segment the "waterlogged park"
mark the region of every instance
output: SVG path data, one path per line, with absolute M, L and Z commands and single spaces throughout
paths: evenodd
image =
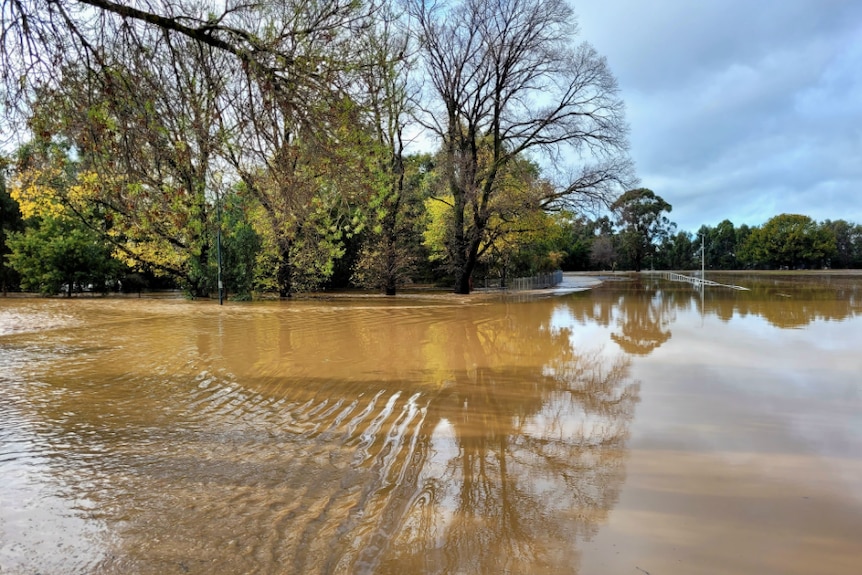
M 449 293 L 355 294 L 227 304 L 171 298 L 0 298 L 0 564 L 4 573 L 713 573 L 858 573 L 862 524 L 862 445 L 859 336 L 862 331 L 862 275 L 838 272 L 803 274 L 711 274 L 718 286 L 672 281 L 661 274 L 566 275 L 555 289 L 458 295 Z

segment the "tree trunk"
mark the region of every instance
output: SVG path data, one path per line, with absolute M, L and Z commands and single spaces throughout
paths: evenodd
M 384 282 L 385 295 L 390 296 L 395 296 L 397 288 L 397 256 L 394 238 L 387 238 L 386 268 Z
M 471 272 L 466 270 L 459 270 L 459 271 L 456 277 L 456 283 L 454 293 L 467 295 L 471 293 L 472 283 Z
M 288 298 L 292 297 L 293 277 L 293 272 L 290 253 L 292 246 L 292 242 L 284 242 L 281 247 L 277 271 L 277 282 L 280 298 Z
M 399 194 L 389 207 L 383 222 L 385 247 L 384 262 L 384 272 L 383 283 L 385 295 L 390 296 L 396 296 L 398 273 L 398 255 L 397 232 L 396 228 L 397 220 L 397 212 L 400 202 L 400 196 Z
M 197 270 L 194 270 L 194 264 L 189 275 L 193 276 L 193 282 L 190 287 L 191 294 L 194 299 L 203 298 L 209 298 L 211 295 L 207 266 L 207 262 L 209 249 L 207 244 L 204 241 L 201 246 L 201 252 L 197 258 Z

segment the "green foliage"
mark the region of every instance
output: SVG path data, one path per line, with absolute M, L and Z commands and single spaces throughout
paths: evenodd
M 688 270 L 693 269 L 699 266 L 698 249 L 694 242 L 692 234 L 683 230 L 674 235 L 670 235 L 664 238 L 659 248 L 656 261 L 656 267 L 659 269 Z
M 663 213 L 672 211 L 672 206 L 651 190 L 643 188 L 626 191 L 611 207 L 616 213 L 620 239 L 620 249 L 627 258 L 628 266 L 639 272 L 646 258 L 654 254 L 658 243 L 671 234 L 675 226 Z
M 36 140 L 18 150 L 16 177 L 10 195 L 19 207 L 26 223 L 24 230 L 9 234 L 6 244 L 11 252 L 8 257 L 10 265 L 20 274 L 21 288 L 47 294 L 55 294 L 65 290 L 67 295 L 86 289 L 104 291 L 122 274 L 123 266 L 111 257 L 112 249 L 103 232 L 106 222 L 98 203 L 92 201 L 91 190 L 97 179 L 94 173 L 79 171 L 79 163 L 71 159 L 68 146 L 61 142 Z
M 174 46 L 159 42 L 128 53 L 105 52 L 102 62 L 105 68 L 91 69 L 79 62 L 70 64 L 55 89 L 41 92 L 32 109 L 31 124 L 37 128 L 38 141 L 66 141 L 75 151 L 75 169 L 95 175 L 86 186 L 87 204 L 96 206 L 110 225 L 104 227 L 105 238 L 115 246 L 115 256 L 131 267 L 170 277 L 193 297 L 209 295 L 216 281 L 209 275 L 208 252 L 211 248 L 207 192 L 211 184 L 211 164 L 219 144 L 216 99 L 217 93 L 205 79 L 205 55 L 180 41 Z M 46 167 L 57 173 L 62 165 L 47 158 Z
M 75 291 L 89 289 L 106 292 L 109 285 L 119 277 L 123 267 L 111 257 L 111 251 L 98 234 L 69 218 L 47 217 L 38 219 L 35 224 L 24 231 L 11 233 L 8 242 L 11 252 L 9 259 L 12 266 L 20 275 L 22 288 L 51 296 L 64 291 L 68 297 Z
M 720 269 L 735 269 L 737 266 L 736 243 L 736 231 L 733 224 L 729 220 L 725 219 L 717 225 L 709 235 L 706 242 L 706 252 L 707 260 L 711 266 Z
M 509 260 L 509 275 L 525 276 L 562 269 L 569 271 L 590 269 L 590 251 L 593 240 L 593 225 L 588 221 L 569 212 L 564 211 L 557 213 L 537 213 L 530 219 L 533 229 L 520 235 Z
M 841 220 L 832 221 L 828 220 L 819 224 L 807 216 L 783 214 L 773 218 L 762 226 L 751 227 L 745 224 L 736 227 L 728 220 L 724 220 L 714 227 L 703 225 L 694 237 L 684 231 L 663 241 L 656 256 L 660 267 L 670 269 L 696 269 L 701 267 L 701 241 L 705 240 L 707 269 L 769 268 L 862 268 L 862 226 Z
M 366 233 L 362 237 L 363 244 L 354 267 L 352 281 L 359 286 L 381 289 L 389 295 L 394 295 L 398 286 L 408 283 L 420 273 L 423 260 L 427 261 L 428 251 L 424 245 L 427 219 L 426 196 L 429 180 L 433 178 L 431 170 L 432 165 L 430 156 L 425 154 L 398 158 L 397 162 L 404 174 L 392 173 L 390 168 L 381 169 L 380 182 L 366 210 L 368 225 Z M 445 234 L 448 228 L 443 227 L 441 236 L 430 241 L 429 246 L 437 245 L 435 249 L 442 248 L 445 241 Z
M 858 224 L 853 224 L 844 220 L 837 220 L 833 221 L 827 220 L 821 226 L 835 237 L 836 245 L 836 251 L 831 263 L 832 267 L 839 268 L 849 268 L 862 269 L 862 225 Z
M 453 220 L 452 197 L 430 198 L 425 200 L 426 227 L 423 233 L 423 244 L 429 253 L 429 259 L 433 262 L 441 262 L 446 260 L 449 256 L 450 239 Z
M 818 226 L 816 222 L 807 216 L 794 214 L 783 214 L 772 218 L 761 227 L 753 230 L 742 247 L 740 257 L 751 266 L 796 269 L 803 267 L 821 267 L 827 264 L 837 253 L 835 236 L 828 229 Z
M 10 251 L 8 240 L 10 234 L 24 230 L 24 221 L 17 203 L 10 195 L 6 188 L 6 160 L 0 157 L 0 292 L 5 293 L 18 287 L 20 279 L 17 273 L 8 262 Z

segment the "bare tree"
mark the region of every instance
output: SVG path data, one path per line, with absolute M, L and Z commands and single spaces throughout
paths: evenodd
M 560 176 L 541 199 L 542 207 L 579 207 L 596 202 L 609 203 L 623 184 L 632 180 L 632 167 L 626 155 L 627 130 L 617 84 L 605 61 L 589 44 L 573 45 L 572 40 L 577 30 L 574 15 L 565 0 L 464 0 L 451 4 L 414 0 L 411 9 L 422 35 L 424 63 L 434 100 L 424 108 L 424 123 L 442 141 L 448 191 L 453 200 L 453 227 L 450 252 L 454 263 L 456 293 L 470 293 L 470 280 L 493 213 L 493 199 L 500 190 L 500 176 L 518 156 L 543 157 L 560 166 L 572 160 L 577 165 L 556 171 Z

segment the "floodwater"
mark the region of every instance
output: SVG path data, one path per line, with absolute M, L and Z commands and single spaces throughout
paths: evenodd
M 0 574 L 349 573 L 811 574 L 862 573 L 862 277 L 735 276 L 724 279 L 753 289 L 695 288 L 650 278 L 612 282 L 578 293 L 518 297 L 433 295 L 345 297 L 218 306 L 210 302 L 134 299 L 0 299 Z

